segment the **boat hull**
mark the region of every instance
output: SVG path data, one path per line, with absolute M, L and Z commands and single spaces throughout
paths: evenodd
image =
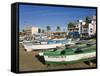
M 91 53 L 78 54 L 72 55 L 68 55 L 54 56 L 50 56 L 44 55 L 44 59 L 47 64 L 56 63 L 70 63 L 82 61 L 87 61 L 95 59 L 96 55 L 96 52 L 89 52 Z
M 51 61 L 46 61 L 45 64 L 72 64 L 82 62 L 86 62 L 86 61 L 90 62 L 88 61 L 92 62 L 91 61 L 96 59 L 95 56 L 94 58 L 90 58 L 84 59 L 73 61 L 68 62 L 66 61 L 57 62 Z
M 49 44 L 37 45 L 27 45 L 23 44 L 24 47 L 26 51 L 39 50 L 44 49 L 42 50 L 49 49 L 53 49 L 54 48 L 64 46 L 61 44 Z

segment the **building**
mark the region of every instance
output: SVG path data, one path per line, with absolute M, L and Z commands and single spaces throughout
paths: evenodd
M 89 26 L 88 32 L 89 36 L 90 36 L 94 35 L 93 28 L 94 25 L 90 23 Z
M 66 38 L 67 33 L 65 32 L 45 32 L 44 34 L 50 39 L 62 39 Z
M 92 19 L 93 29 L 93 33 L 96 33 L 96 16 L 93 16 Z
M 52 39 L 61 39 L 66 38 L 66 32 L 53 32 Z
M 83 37 L 90 37 L 95 35 L 96 33 L 96 16 L 92 16 L 90 20 L 90 21 L 86 27 L 86 22 L 83 20 L 78 20 L 76 24 L 75 22 L 75 27 L 73 27 L 69 29 L 69 33 L 76 31 L 79 32 L 80 36 Z
M 38 27 L 32 27 L 31 29 L 31 33 L 34 34 L 38 33 Z
M 38 33 L 38 27 L 26 27 L 24 30 L 25 34 L 33 35 L 34 34 Z
M 92 36 L 96 34 L 96 16 L 92 16 L 91 23 L 89 23 L 88 32 L 89 36 Z
M 75 28 L 77 28 L 80 35 L 82 32 L 82 30 L 83 20 L 78 20 Z

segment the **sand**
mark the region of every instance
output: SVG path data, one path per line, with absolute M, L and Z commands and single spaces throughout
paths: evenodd
M 40 61 L 38 57 L 38 53 L 42 50 L 36 50 L 38 51 L 35 50 L 31 52 L 28 52 L 23 49 L 25 48 L 23 48 L 21 43 L 20 42 L 19 53 L 19 70 L 22 71 L 32 71 L 45 70 L 51 70 L 62 69 L 66 69 L 79 68 L 87 68 L 96 67 L 96 66 L 95 62 L 92 66 L 90 66 L 83 62 L 81 62 L 73 64 L 67 64 L 53 65 L 47 65 Z

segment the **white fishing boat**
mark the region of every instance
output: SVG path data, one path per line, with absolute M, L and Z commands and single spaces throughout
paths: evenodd
M 50 49 L 60 47 L 67 45 L 71 45 L 76 43 L 72 42 L 70 41 L 72 40 L 64 41 L 59 40 L 61 41 L 56 40 L 58 41 L 54 40 L 48 40 L 50 41 L 44 40 L 40 40 L 42 41 L 30 42 L 32 41 L 28 42 L 28 41 L 23 42 L 24 49 L 27 51 L 37 50 L 42 49 Z
M 58 39 L 56 38 L 51 40 L 66 40 L 66 38 L 62 38 Z
M 72 39 L 68 39 L 64 41 L 61 43 L 64 45 L 75 45 L 76 41 L 72 41 Z
M 50 49 L 63 46 L 61 43 L 55 44 L 45 44 L 44 43 L 42 44 L 37 43 L 35 44 L 30 43 L 32 44 L 28 43 L 30 44 L 23 44 L 24 47 L 26 51 L 29 51 L 27 52 L 34 50 L 46 49 Z

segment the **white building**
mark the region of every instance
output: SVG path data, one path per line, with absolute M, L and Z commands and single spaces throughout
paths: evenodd
M 95 34 L 96 32 L 96 16 L 93 16 L 90 23 L 89 23 L 88 27 L 84 27 L 86 23 L 86 22 L 82 20 L 78 20 L 78 23 L 77 23 L 75 28 L 77 28 L 80 35 L 81 34 L 87 35 L 91 36 Z
M 78 31 L 80 35 L 82 32 L 82 24 L 83 20 L 78 20 L 78 25 L 77 23 L 76 28 L 78 28 Z
M 38 32 L 38 27 L 32 27 L 31 30 L 32 35 L 33 34 L 37 34 Z
M 26 27 L 24 30 L 26 34 L 31 34 L 31 35 L 39 33 L 38 32 L 38 27 Z
M 89 25 L 88 32 L 89 36 L 94 35 L 93 28 L 94 25 L 91 23 Z

